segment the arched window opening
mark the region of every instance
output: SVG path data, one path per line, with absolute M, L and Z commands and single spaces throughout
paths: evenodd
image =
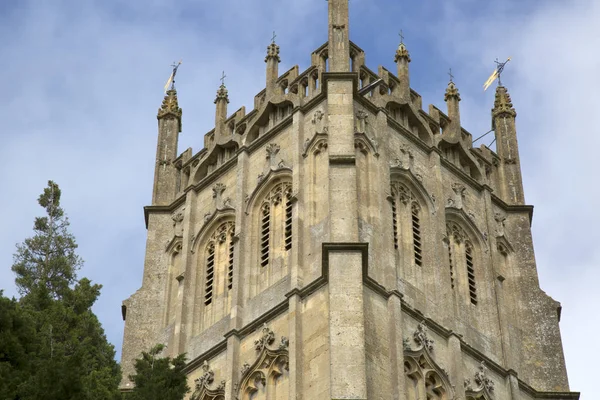
M 264 204 L 262 208 L 261 219 L 261 254 L 260 256 L 261 260 L 261 266 L 266 266 L 269 262 L 270 222 L 270 209 L 269 204 Z
M 229 291 L 233 288 L 233 281 L 234 259 L 234 248 L 235 248 L 233 240 L 230 240 L 229 249 L 228 269 L 227 278 L 227 285 Z
M 274 186 L 272 190 L 268 193 L 260 209 L 260 220 L 259 261 L 261 266 L 265 267 L 271 264 L 273 260 L 285 256 L 286 252 L 292 248 L 293 240 L 292 236 L 293 226 L 293 205 L 292 186 L 291 182 L 281 182 Z
M 417 202 L 412 202 L 412 223 L 413 243 L 413 247 L 414 261 L 417 266 L 422 266 L 422 252 L 421 229 L 421 224 L 419 215 L 420 211 L 420 208 Z
M 206 267 L 205 290 L 205 305 L 211 304 L 213 299 L 214 271 L 215 261 L 215 250 L 214 243 L 210 243 L 207 250 Z
M 285 211 L 285 249 L 289 251 L 292 247 L 292 198 L 291 187 L 288 187 L 285 196 L 286 200 Z
M 448 250 L 449 270 L 450 274 L 451 288 L 454 289 L 455 287 L 454 265 L 452 250 L 452 244 L 448 242 Z
M 411 255 L 413 264 L 420 267 L 423 265 L 423 244 L 422 219 L 421 206 L 415 195 L 410 189 L 400 182 L 392 182 L 391 189 L 391 216 L 393 227 L 393 239 L 394 247 L 401 254 Z
M 465 246 L 465 254 L 467 271 L 469 288 L 470 300 L 472 304 L 477 305 L 477 295 L 475 277 L 475 273 L 473 257 L 473 251 L 471 243 L 466 241 Z
M 233 220 L 220 224 L 208 240 L 205 251 L 204 296 L 204 305 L 208 306 L 214 303 L 215 300 L 227 292 L 233 285 L 234 259 L 234 240 L 235 226 Z
M 465 300 L 474 305 L 478 304 L 476 277 L 475 268 L 476 270 L 476 254 L 474 245 L 464 230 L 457 224 L 453 222 L 447 223 L 448 255 L 452 290 L 456 285 L 459 289 L 459 292 L 463 294 Z
M 392 214 L 393 232 L 394 248 L 397 249 L 399 248 L 398 239 L 398 229 L 397 212 L 396 199 L 395 196 L 392 200 Z

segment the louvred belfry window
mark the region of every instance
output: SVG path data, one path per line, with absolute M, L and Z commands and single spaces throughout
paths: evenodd
M 446 226 L 447 230 L 448 248 L 448 261 L 451 286 L 453 290 L 457 286 L 471 304 L 478 305 L 476 274 L 476 257 L 473 243 L 463 229 L 457 224 L 453 222 L 449 222 Z
M 293 238 L 292 239 L 293 216 L 292 186 L 291 182 L 282 182 L 275 185 L 265 198 L 260 208 L 259 217 L 259 261 L 262 268 L 270 265 L 272 259 L 286 252 L 292 248 Z
M 212 303 L 216 296 L 222 295 L 233 287 L 234 250 L 235 248 L 233 237 L 235 232 L 235 227 L 234 222 L 230 221 L 220 224 L 208 241 L 205 251 L 204 303 L 206 307 Z
M 419 266 L 423 266 L 423 252 L 421 207 L 414 193 L 403 184 L 399 182 L 392 182 L 391 191 L 391 211 L 392 229 L 394 248 L 402 253 L 411 254 L 414 265 Z

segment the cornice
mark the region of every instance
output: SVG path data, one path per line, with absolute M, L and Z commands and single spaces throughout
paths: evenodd
M 146 229 L 148 229 L 148 219 L 150 213 L 169 213 L 174 211 L 180 206 L 185 203 L 185 197 L 187 196 L 182 195 L 169 205 L 159 205 L 161 206 L 156 205 L 144 206 L 144 216 Z
M 532 205 L 510 205 L 505 202 L 493 193 L 490 193 L 493 204 L 499 206 L 503 210 L 509 213 L 513 212 L 516 213 L 527 213 L 529 217 L 529 221 L 531 226 L 533 216 L 534 206 Z

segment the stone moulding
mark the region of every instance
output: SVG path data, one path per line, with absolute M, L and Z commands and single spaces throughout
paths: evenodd
M 207 232 L 211 231 L 210 227 L 216 228 L 218 222 L 235 221 L 235 210 L 232 208 L 226 208 L 228 209 L 216 210 L 205 219 L 205 221 L 197 233 L 192 236 L 190 246 L 190 252 L 194 254 L 199 243 L 201 238 L 206 235 Z
M 323 152 L 327 149 L 328 145 L 328 133 L 315 133 L 311 138 L 306 140 L 303 151 L 302 156 L 306 159 L 311 152 L 315 155 L 317 155 Z
M 259 197 L 260 193 L 264 192 L 265 188 L 283 180 L 287 179 L 291 181 L 292 179 L 292 169 L 286 166 L 282 166 L 284 167 L 270 168 L 264 176 L 260 180 L 255 188 L 249 196 L 245 200 L 246 206 L 245 213 L 249 216 L 250 209 L 255 200 Z
M 255 341 L 255 349 L 257 353 L 257 358 L 252 364 L 244 363 L 241 372 L 240 383 L 237 388 L 236 399 L 250 397 L 262 387 L 267 386 L 267 382 L 274 377 L 276 378 L 283 375 L 287 371 L 289 371 L 289 360 L 288 349 L 289 343 L 286 337 L 281 337 L 281 342 L 275 349 L 271 346 L 275 341 L 275 334 L 264 322 L 261 337 Z

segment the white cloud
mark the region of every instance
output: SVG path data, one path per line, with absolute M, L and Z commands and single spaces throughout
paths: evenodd
M 161 90 L 172 60 L 184 58 L 177 82 L 184 119 L 179 151 L 189 146 L 199 151 L 203 134 L 212 128 L 214 117 L 213 101 L 221 71 L 226 70 L 231 112 L 243 105 L 251 109 L 253 96 L 263 88 L 265 47 L 276 29 L 282 57 L 281 72 L 297 63 L 306 68 L 312 51 L 326 40 L 326 1 L 178 1 L 155 0 L 151 2 L 120 1 L 92 2 L 20 2 L 19 9 L 0 15 L 0 36 L 11 39 L 0 42 L 1 68 L 5 86 L 0 114 L 3 122 L 0 173 L 2 186 L 0 244 L 0 286 L 14 295 L 13 276 L 8 268 L 15 243 L 30 235 L 33 218 L 41 212 L 35 201 L 48 179 L 56 180 L 63 190 L 63 201 L 87 264 L 81 274 L 105 285 L 96 309 L 111 341 L 121 350 L 120 302 L 140 287 L 145 241 L 142 207 L 150 201 L 156 137 L 156 111 L 162 99 Z M 476 136 L 488 130 L 492 93 L 481 94 L 481 85 L 491 71 L 494 57 L 514 56 L 504 78 L 515 103 L 527 202 L 535 204 L 534 237 L 542 288 L 563 304 L 562 322 L 563 338 L 572 389 L 583 391 L 582 400 L 594 393 L 591 360 L 600 357 L 598 345 L 588 337 L 600 326 L 589 307 L 600 304 L 600 296 L 592 285 L 600 278 L 595 226 L 600 223 L 599 193 L 593 160 L 600 138 L 595 133 L 593 91 L 597 86 L 600 55 L 590 44 L 600 42 L 600 5 L 592 0 L 535 2 L 514 0 L 487 4 L 472 0 L 425 2 L 418 8 L 391 0 L 385 3 L 353 0 L 351 38 L 367 51 L 368 66 L 375 71 L 378 62 L 390 67 L 397 40 L 396 31 L 404 25 L 412 57 L 412 76 L 425 100 L 442 108 L 445 72 L 451 65 L 461 92 L 463 125 Z

